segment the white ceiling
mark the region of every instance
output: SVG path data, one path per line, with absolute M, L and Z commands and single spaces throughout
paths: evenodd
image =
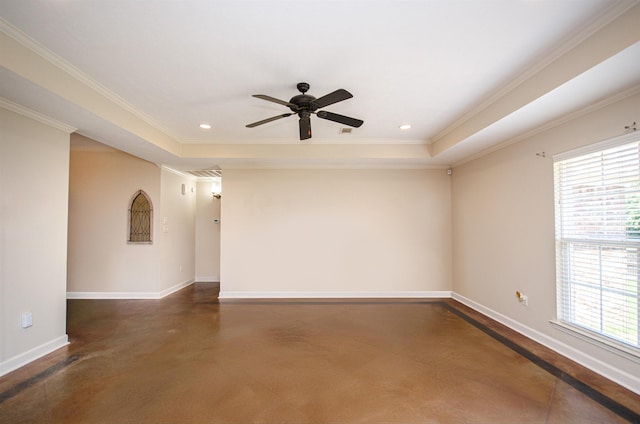
M 424 157 L 405 158 L 404 165 L 448 166 L 589 105 L 640 84 L 640 43 L 626 41 L 619 51 L 580 65 L 571 75 L 537 87 L 534 97 L 523 101 L 514 94 L 509 109 L 477 126 L 469 122 L 501 98 L 507 98 L 522 84 L 603 27 L 639 6 L 636 0 L 433 0 L 429 1 L 323 0 L 291 1 L 279 0 L 91 1 L 69 0 L 0 1 L 3 31 L 54 63 L 104 97 L 114 100 L 135 118 L 150 124 L 179 145 L 247 145 L 242 154 L 218 155 L 213 147 L 198 155 L 175 153 L 161 144 L 70 95 L 12 66 L 13 57 L 4 57 L 0 75 L 0 97 L 75 127 L 79 133 L 144 158 L 180 169 L 217 167 L 225 165 L 295 163 L 289 154 L 262 156 L 257 152 L 266 145 L 300 145 L 295 115 L 251 129 L 244 125 L 289 111 L 284 106 L 251 97 L 263 93 L 286 101 L 296 94 L 296 82 L 311 83 L 309 94 L 319 97 L 341 87 L 351 92 L 354 98 L 329 106 L 325 110 L 365 120 L 364 125 L 348 135 L 339 135 L 340 124 L 312 117 L 313 145 L 336 144 L 374 145 L 443 144 Z M 331 162 L 331 157 L 306 156 L 298 161 L 316 165 Z M 359 153 L 333 162 L 357 162 L 364 156 Z M 395 159 L 379 157 L 377 163 L 392 166 Z M 405 132 L 397 128 L 406 122 L 413 127 Z M 210 131 L 198 127 L 203 121 L 212 125 Z M 463 136 L 453 135 L 471 125 Z

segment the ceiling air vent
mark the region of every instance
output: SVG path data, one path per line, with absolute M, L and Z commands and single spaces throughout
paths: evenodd
M 352 128 L 341 127 L 339 131 L 340 134 L 351 134 L 352 132 Z
M 217 177 L 221 176 L 221 171 L 217 170 L 192 170 L 188 171 L 183 171 L 194 176 L 202 178 L 210 178 Z

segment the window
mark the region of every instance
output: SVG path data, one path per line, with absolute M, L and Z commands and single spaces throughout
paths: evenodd
M 128 243 L 144 243 L 148 244 L 152 242 L 151 236 L 152 234 L 151 227 L 152 217 L 152 208 L 151 203 L 147 195 L 141 189 L 133 195 L 129 210 L 129 232 Z
M 640 299 L 638 290 L 640 255 L 640 136 L 633 134 L 555 157 L 554 161 L 556 220 L 556 251 L 558 310 L 558 320 L 604 342 L 610 346 L 618 346 L 634 355 L 640 355 L 639 310 Z

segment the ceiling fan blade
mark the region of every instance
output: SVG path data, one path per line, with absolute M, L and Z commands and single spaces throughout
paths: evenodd
M 354 127 L 359 128 L 363 123 L 363 121 L 358 119 L 353 118 L 337 114 L 325 111 L 319 111 L 316 115 L 320 118 L 325 119 L 343 124 Z
M 311 138 L 312 134 L 311 133 L 310 117 L 303 117 L 299 119 L 300 139 L 301 140 L 305 140 Z
M 283 118 L 287 117 L 292 115 L 294 113 L 288 113 L 280 115 L 279 115 L 269 118 L 256 122 L 246 125 L 247 128 L 251 128 L 270 122 Z
M 335 103 L 348 99 L 353 97 L 353 95 L 347 91 L 343 89 L 339 89 L 335 91 L 324 96 L 314 100 L 313 102 L 318 108 L 322 108 Z
M 257 94 L 255 95 L 251 95 L 254 97 L 265 100 L 280 104 L 285 106 L 297 108 L 297 106 L 287 101 L 284 101 L 267 95 Z

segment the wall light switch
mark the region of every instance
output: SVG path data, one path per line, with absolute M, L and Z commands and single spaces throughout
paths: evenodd
M 32 326 L 33 324 L 33 320 L 32 313 L 28 312 L 27 313 L 23 313 L 21 317 L 21 327 L 23 328 L 27 328 Z

